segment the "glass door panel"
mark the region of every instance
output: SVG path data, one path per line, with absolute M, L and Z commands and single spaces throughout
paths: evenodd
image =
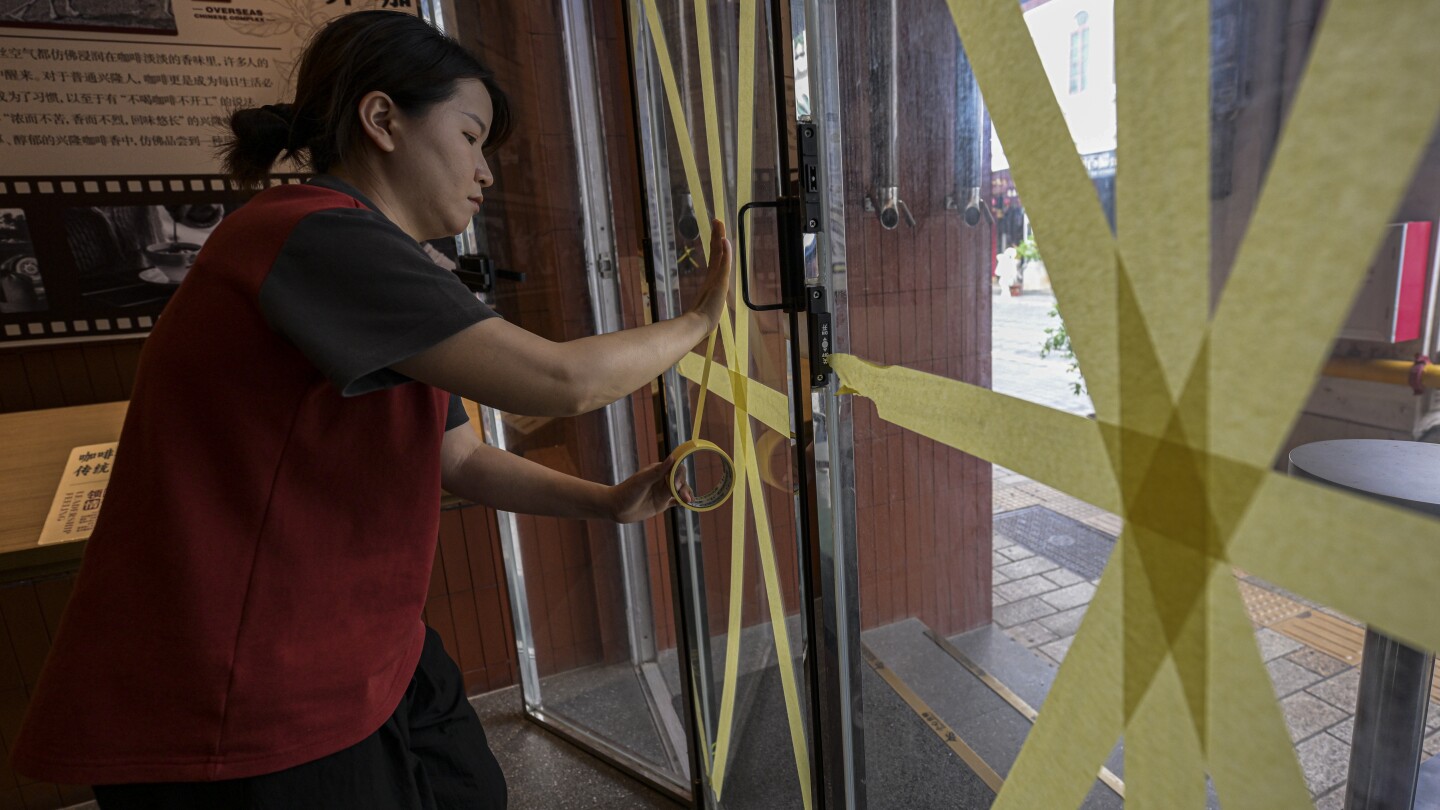
M 634 201 L 638 180 L 621 156 L 629 142 L 629 87 L 624 70 L 601 70 L 601 66 L 626 63 L 625 24 L 620 7 L 595 6 L 580 0 L 551 0 L 481 21 L 483 49 L 511 92 L 519 120 L 512 140 L 491 163 L 498 180 L 474 229 L 462 239 L 461 252 L 493 279 L 493 304 L 505 318 L 548 339 L 563 341 L 637 325 L 646 319 L 642 218 Z M 677 798 L 689 798 L 690 770 L 686 729 L 669 685 L 678 681 L 669 581 L 670 564 L 663 518 L 630 525 L 498 514 L 525 709 L 533 719 Z M 541 418 L 482 410 L 487 441 L 541 464 L 592 480 L 614 483 L 664 456 L 654 437 L 657 397 L 646 388 L 601 410 L 572 419 Z
M 828 481 L 835 563 L 824 588 L 854 590 L 825 609 L 860 626 L 854 666 L 840 666 L 853 731 L 845 780 L 858 807 L 991 806 L 1002 787 L 1016 807 L 1123 807 L 1126 795 L 1170 806 L 1211 807 L 1256 800 L 1285 806 L 1384 803 L 1380 773 L 1440 767 L 1432 744 L 1435 692 L 1428 657 L 1438 638 L 1413 612 L 1433 601 L 1415 566 L 1430 555 L 1411 532 L 1435 533 L 1433 517 L 1365 511 L 1384 531 L 1357 522 L 1363 507 L 1283 476 L 1311 474 L 1298 454 L 1319 439 L 1383 439 L 1407 458 L 1433 443 L 1437 408 L 1421 378 L 1436 349 L 1434 260 L 1435 107 L 1384 133 L 1346 121 L 1394 121 L 1411 103 L 1382 70 L 1365 73 L 1359 53 L 1425 61 L 1426 39 L 1345 2 L 1129 4 L 1084 0 L 982 3 L 909 0 L 864 4 L 809 0 L 806 15 L 808 104 L 823 130 L 832 174 L 815 275 L 834 301 L 834 364 L 852 397 L 816 398 L 816 418 L 831 417 Z M 1342 219 L 1329 210 L 1352 182 L 1365 187 Z M 1394 160 L 1317 160 L 1363 148 Z M 1409 725 L 1377 732 L 1382 712 Z M 1383 478 L 1388 465 L 1372 461 L 1365 474 Z M 1418 398 L 1399 373 L 1411 368 Z
M 854 533 L 851 547 L 839 531 L 832 588 L 850 586 L 849 601 L 834 608 L 859 629 L 849 667 L 841 665 L 853 700 L 850 785 L 856 802 L 872 808 L 991 805 L 1035 723 L 1122 528 L 1120 518 L 1083 499 L 934 439 L 943 410 L 904 428 L 863 392 L 827 406 L 836 417 L 831 488 L 834 523 Z M 1007 170 L 1000 131 L 996 137 L 949 9 L 944 0 L 856 5 L 816 1 L 807 19 L 811 106 L 822 125 L 840 129 L 844 137 L 833 145 L 829 207 L 817 274 L 834 297 L 835 349 L 861 360 L 1005 393 L 1011 408 L 1037 411 L 1035 430 L 1044 431 L 1042 407 L 1086 416 L 1092 411 L 1082 383 L 1066 366 L 1064 334 L 1036 240 Z M 1083 9 L 1090 33 L 1076 40 L 1081 86 L 1070 92 L 1068 75 L 1052 76 L 1043 90 L 1064 107 L 1079 151 L 1113 179 L 1115 138 L 1112 24 L 1108 4 L 1055 1 L 1025 5 L 1027 22 Z M 1118 741 L 1084 801 L 1084 807 L 1123 807 L 1123 763 Z M 1069 66 L 1069 29 L 1059 22 L 1031 27 L 1031 46 L 1048 69 Z M 971 445 L 999 449 L 1024 439 L 1009 434 Z M 1097 183 L 1113 210 L 1113 181 Z
M 680 512 L 673 518 L 679 556 L 677 585 L 688 649 L 690 682 L 670 681 L 678 709 L 694 718 L 700 788 L 707 807 L 802 808 L 811 806 L 810 698 L 803 667 L 807 646 L 801 613 L 790 411 L 790 326 L 782 312 L 752 313 L 734 300 L 716 343 L 708 393 L 701 393 L 706 347 L 701 345 L 664 380 L 672 447 L 695 437 L 713 442 L 736 460 L 741 477 L 729 502 L 709 512 Z M 723 220 L 739 253 L 737 210 L 748 202 L 774 200 L 779 193 L 771 17 L 766 4 L 672 0 L 631 0 L 630 11 L 642 160 L 645 177 L 657 316 L 674 318 L 693 301 L 704 278 L 711 217 Z M 745 223 L 752 297 L 771 299 L 779 294 L 776 220 L 761 210 Z M 720 474 L 715 457 L 696 456 L 686 471 L 699 492 Z M 704 403 L 698 428 L 692 420 Z M 748 457 L 753 475 L 743 475 Z

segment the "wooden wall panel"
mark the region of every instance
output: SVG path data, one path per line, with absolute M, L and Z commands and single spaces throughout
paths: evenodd
M 881 228 L 877 214 L 864 212 L 865 196 L 878 201 L 876 171 L 880 158 L 871 107 L 875 102 L 868 59 L 872 9 L 856 3 L 841 8 L 841 106 L 845 140 L 845 190 L 851 351 L 859 356 L 988 386 L 990 341 L 989 228 L 964 226 L 959 211 L 945 208 L 945 199 L 961 192 L 954 159 L 957 134 L 953 78 L 961 68 L 958 40 L 942 5 L 918 0 L 901 0 L 899 74 L 912 77 L 946 77 L 900 82 L 899 192 L 916 219 L 916 227 Z M 948 635 L 990 622 L 991 536 L 990 465 L 879 420 L 868 400 L 854 402 L 857 517 L 862 627 L 871 628 L 914 616 Z
M 129 397 L 141 344 L 138 340 L 114 344 L 79 344 L 55 347 L 16 348 L 0 350 L 0 413 L 119 401 Z

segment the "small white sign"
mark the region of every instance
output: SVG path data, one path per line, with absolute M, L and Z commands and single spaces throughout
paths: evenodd
M 88 538 L 93 531 L 113 465 L 116 442 L 73 448 L 39 540 L 39 546 L 75 541 Z

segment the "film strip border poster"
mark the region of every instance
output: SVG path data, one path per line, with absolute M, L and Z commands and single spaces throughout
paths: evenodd
M 0 348 L 139 337 L 148 333 L 214 228 L 249 196 L 220 176 L 216 153 L 226 134 L 229 110 L 289 100 L 293 71 L 308 35 L 329 19 L 363 9 L 388 9 L 418 15 L 421 0 L 0 0 Z M 273 182 L 300 182 L 299 175 L 282 175 Z
M 0 178 L 0 347 L 60 342 L 103 340 L 146 335 L 179 285 L 210 232 L 249 196 L 219 176 L 181 176 Z M 273 182 L 300 182 L 299 175 L 288 175 Z

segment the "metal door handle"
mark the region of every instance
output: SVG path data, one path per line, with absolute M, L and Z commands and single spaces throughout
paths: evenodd
M 773 304 L 758 305 L 752 302 L 749 291 L 746 240 L 746 215 L 750 208 L 770 208 L 783 209 L 789 205 L 789 199 L 783 198 L 778 200 L 763 202 L 752 202 L 743 206 L 738 213 L 739 241 L 738 248 L 740 256 L 740 275 L 742 299 L 746 306 L 754 311 L 769 311 L 786 309 L 787 302 L 783 301 Z

